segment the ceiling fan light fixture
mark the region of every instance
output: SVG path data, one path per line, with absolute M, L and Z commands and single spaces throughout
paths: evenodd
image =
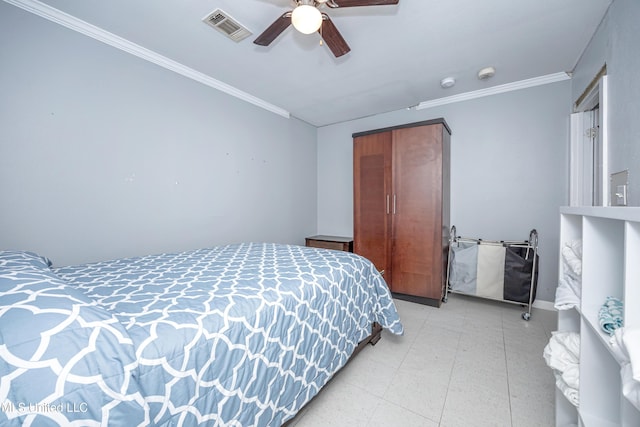
M 300 32 L 304 34 L 310 34 L 316 32 L 322 24 L 322 16 L 320 11 L 314 6 L 302 4 L 296 7 L 293 11 L 291 17 L 292 25 Z

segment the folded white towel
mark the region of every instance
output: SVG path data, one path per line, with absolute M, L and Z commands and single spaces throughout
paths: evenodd
M 561 280 L 564 282 L 567 287 L 573 291 L 578 298 L 582 297 L 581 296 L 582 285 L 581 278 L 577 278 L 570 275 L 565 275 Z
M 548 366 L 561 373 L 572 367 L 577 367 L 579 363 L 579 354 L 580 338 L 578 333 L 572 332 L 562 332 L 554 331 L 548 343 L 543 350 L 543 356 Z
M 570 242 L 569 241 L 569 245 L 575 254 L 579 259 L 583 259 L 583 247 L 581 238 Z
M 622 335 L 625 348 L 628 355 L 632 371 L 632 378 L 636 381 L 640 381 L 640 329 L 636 328 L 624 328 L 623 335 Z
M 575 307 L 580 307 L 580 297 L 569 284 L 569 280 L 576 280 L 572 279 L 566 280 L 568 279 L 564 277 L 560 279 L 556 292 L 554 307 L 558 310 L 567 310 L 571 309 Z
M 609 338 L 609 343 L 613 356 L 620 365 L 629 364 L 629 356 L 626 349 L 623 339 L 623 334 L 626 328 L 622 327 L 615 330 L 613 335 Z
M 568 386 L 560 374 L 556 373 L 556 385 L 563 394 L 574 406 L 579 407 L 579 390 Z
M 555 308 L 559 310 L 567 310 L 576 307 L 580 307 L 582 283 L 581 273 L 582 273 L 582 240 L 569 241 L 563 245 L 561 250 L 562 256 L 562 276 L 559 281 L 556 291 Z
M 565 266 L 568 267 L 568 271 L 576 277 L 581 277 L 582 269 L 582 244 L 581 240 L 576 240 L 564 244 L 561 251 L 563 261 Z
M 562 373 L 561 377 L 568 387 L 578 390 L 579 388 L 579 364 L 568 366 L 566 370 Z
M 552 340 L 544 347 L 543 356 L 547 365 L 551 368 L 561 373 L 565 371 L 570 366 L 577 364 L 577 362 L 560 344 Z
M 556 385 L 558 388 L 573 405 L 577 407 L 579 403 L 579 359 L 580 337 L 578 333 L 574 332 L 564 332 L 554 331 L 548 343 L 543 350 L 543 356 L 548 366 L 553 369 L 556 380 Z
M 640 330 L 633 328 L 622 327 L 615 330 L 609 341 L 610 347 L 615 358 L 621 366 L 620 376 L 621 374 L 622 390 L 623 394 L 636 408 L 640 410 L 640 384 L 635 372 L 640 370 L 640 341 Z
M 560 342 L 562 343 L 569 353 L 573 356 L 577 363 L 579 362 L 580 348 L 580 337 L 579 333 L 575 332 L 556 332 L 551 335 L 555 335 Z
M 633 373 L 632 368 L 630 364 L 624 364 L 621 369 L 622 391 L 624 396 L 640 411 L 640 383 L 633 379 Z

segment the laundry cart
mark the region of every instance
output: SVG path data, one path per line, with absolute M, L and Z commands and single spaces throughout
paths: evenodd
M 531 308 L 536 296 L 537 276 L 539 260 L 537 248 L 538 244 L 538 234 L 535 229 L 531 230 L 528 240 L 520 241 L 491 241 L 457 236 L 456 227 L 451 227 L 447 275 L 447 292 L 444 299 L 446 303 L 449 292 L 458 293 L 527 306 L 527 311 L 522 314 L 522 318 L 528 321 L 531 317 Z

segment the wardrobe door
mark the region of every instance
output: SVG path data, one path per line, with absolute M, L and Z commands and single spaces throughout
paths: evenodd
M 373 262 L 379 271 L 384 271 L 383 275 L 389 286 L 391 286 L 390 278 L 390 220 L 391 198 L 390 190 L 391 162 L 391 132 L 381 132 L 354 138 L 354 252 L 363 256 Z
M 439 307 L 442 295 L 442 139 L 443 128 L 441 124 L 392 130 L 393 185 L 392 204 L 392 292 L 431 299 Z

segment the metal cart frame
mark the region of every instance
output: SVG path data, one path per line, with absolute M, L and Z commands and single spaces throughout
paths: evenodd
M 518 304 L 522 306 L 527 306 L 527 311 L 522 314 L 522 318 L 526 321 L 530 320 L 531 316 L 531 311 L 537 284 L 538 250 L 538 234 L 536 230 L 532 229 L 529 235 L 529 240 L 519 241 L 494 241 L 471 238 L 466 238 L 456 235 L 456 227 L 452 225 L 449 240 L 449 249 L 447 263 L 446 293 L 443 301 L 447 303 L 448 293 L 457 293 L 514 304 Z M 526 248 L 524 260 L 528 260 L 531 254 L 533 257 L 531 276 L 529 286 L 529 294 L 528 303 L 506 299 L 500 299 L 487 297 L 454 290 L 451 287 L 450 279 L 452 254 L 453 246 L 463 242 L 468 243 L 483 244 L 516 248 Z

